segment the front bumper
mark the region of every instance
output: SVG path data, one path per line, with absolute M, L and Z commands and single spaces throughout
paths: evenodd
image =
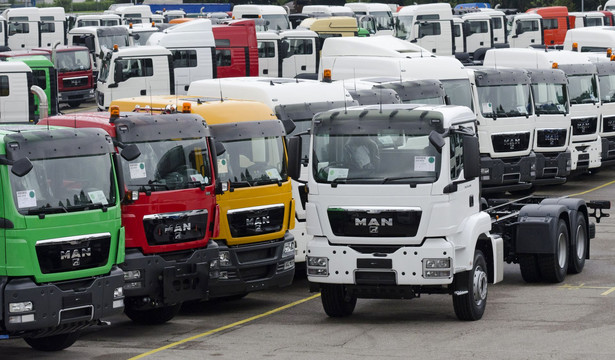
M 482 155 L 480 159 L 481 173 L 480 179 L 483 191 L 493 190 L 494 191 L 519 190 L 531 187 L 531 183 L 536 177 L 536 156 L 533 151 L 527 156 L 512 159 L 500 158 L 492 158 L 488 156 Z
M 549 153 L 535 153 L 536 157 L 536 179 L 532 182 L 535 184 L 545 185 L 550 184 L 559 184 L 564 183 L 571 170 L 571 152 L 567 149 L 565 152 Z
M 97 323 L 102 318 L 121 313 L 124 309 L 123 296 L 114 297 L 114 292 L 117 288 L 121 288 L 124 282 L 122 270 L 114 266 L 109 274 L 97 277 L 56 283 L 40 284 L 35 283 L 29 278 L 0 278 L 0 285 L 2 289 L 2 326 L 0 333 L 11 336 L 26 336 L 33 337 L 48 336 L 75 331 L 81 328 Z M 32 302 L 32 310 L 9 313 L 9 303 Z M 16 322 L 15 317 L 20 317 L 21 322 Z
M 615 137 L 601 137 L 602 143 L 601 165 L 611 165 L 615 164 Z
M 573 142 L 571 145 L 571 159 L 572 161 L 571 166 L 572 172 L 577 174 L 586 172 L 593 168 L 597 168 L 601 166 L 602 146 L 602 140 L 598 137 L 597 139 L 590 141 Z
M 91 89 L 75 90 L 65 91 L 59 92 L 58 99 L 59 103 L 64 103 L 76 101 L 82 101 L 80 102 L 88 101 L 95 98 L 95 94 L 94 90 L 92 87 Z
M 145 255 L 135 249 L 127 249 L 125 260 L 121 267 L 125 274 L 124 294 L 129 302 L 138 307 L 151 308 L 170 305 L 192 300 L 208 300 L 209 279 L 217 276 L 218 245 L 211 241 L 207 248 L 198 249 L 185 254 L 155 254 Z
M 294 243 L 294 237 L 287 231 L 282 239 L 237 246 L 228 246 L 220 244 L 220 253 L 227 251 L 231 262 L 230 266 L 225 266 L 220 262 L 220 277 L 210 283 L 210 298 L 238 295 L 270 288 L 290 286 L 293 280 L 295 269 L 294 262 L 295 252 L 283 256 L 284 244 L 288 242 Z

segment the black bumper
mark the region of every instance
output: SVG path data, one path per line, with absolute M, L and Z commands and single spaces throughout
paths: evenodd
M 535 180 L 536 176 L 535 166 L 536 164 L 536 156 L 532 151 L 528 156 L 509 159 L 492 158 L 488 156 L 482 155 L 480 160 L 481 174 L 480 178 L 483 191 L 493 190 L 495 191 L 518 190 L 531 187 L 531 182 Z M 486 168 L 490 170 L 488 176 L 481 171 Z
M 232 296 L 272 288 L 290 286 L 293 280 L 295 271 L 294 262 L 294 251 L 289 255 L 282 257 L 284 243 L 294 241 L 294 236 L 287 231 L 284 238 L 266 242 L 237 246 L 220 245 L 220 251 L 228 251 L 232 266 L 220 266 L 220 277 L 210 283 L 210 298 Z M 289 261 L 293 263 L 292 267 L 284 267 Z
M 0 278 L 0 284 L 2 288 L 2 326 L 0 333 L 11 336 L 26 336 L 33 337 L 53 335 L 75 331 L 86 326 L 98 323 L 101 318 L 107 317 L 120 313 L 124 310 L 123 297 L 114 298 L 114 290 L 122 286 L 124 282 L 122 270 L 115 266 L 108 275 L 57 283 L 40 284 L 34 283 L 31 278 Z M 33 310 L 17 313 L 9 313 L 9 303 L 28 302 L 32 302 Z M 11 323 L 8 317 L 19 316 L 33 317 L 33 321 L 18 323 Z M 114 299 L 117 302 L 114 309 Z
M 59 93 L 58 103 L 63 103 L 77 101 L 88 101 L 95 98 L 94 89 L 85 89 L 81 90 L 63 91 Z
M 536 179 L 532 182 L 540 185 L 553 184 L 558 184 L 566 182 L 566 177 L 570 175 L 571 167 L 571 154 L 569 150 L 564 152 L 552 153 L 535 153 L 536 157 Z
M 601 166 L 609 166 L 615 164 L 615 137 L 604 137 L 600 139 L 602 140 Z
M 137 279 L 126 279 L 124 286 L 124 293 L 127 302 L 147 308 L 165 306 L 192 300 L 207 300 L 210 275 L 217 276 L 217 265 L 215 271 L 210 271 L 210 263 L 218 258 L 218 247 L 216 243 L 210 242 L 208 247 L 184 253 L 160 255 L 156 254 L 146 255 L 135 249 L 127 249 L 124 263 L 120 265 L 123 271 L 139 270 L 141 276 Z

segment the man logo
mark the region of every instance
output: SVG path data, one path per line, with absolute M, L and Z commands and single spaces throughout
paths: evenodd
M 91 252 L 91 248 L 84 248 L 80 249 L 76 249 L 72 250 L 60 251 L 60 260 L 72 260 L 72 267 L 80 266 L 81 258 L 90 257 L 92 256 Z
M 378 219 L 376 218 L 372 218 L 368 220 L 367 218 L 355 218 L 355 226 L 368 226 L 372 227 L 385 226 L 393 226 L 393 219 L 391 218 L 382 218 Z
M 370 226 L 369 229 L 370 234 L 377 234 L 379 231 L 379 227 L 377 226 Z

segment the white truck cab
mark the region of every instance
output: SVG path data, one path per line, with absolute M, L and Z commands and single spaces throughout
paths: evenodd
M 589 12 L 569 12 L 569 16 L 574 18 L 574 27 L 571 22 L 571 28 L 580 28 L 587 27 L 602 26 L 606 25 L 604 21 L 605 16 L 602 12 L 598 11 L 591 11 Z
M 347 3 L 343 6 L 350 8 L 356 16 L 369 15 L 374 17 L 376 24 L 376 35 L 393 35 L 394 31 L 394 21 L 391 9 L 387 4 L 381 3 L 354 2 L 352 3 Z
M 564 71 L 568 79 L 572 131 L 571 146 L 571 170 L 575 172 L 584 172 L 601 166 L 602 142 L 598 133 L 598 126 L 601 116 L 601 101 L 600 101 L 596 66 L 583 54 L 564 50 L 560 51 L 549 51 L 530 49 L 491 49 L 486 54 L 484 64 L 491 67 L 512 66 L 530 69 L 548 69 L 557 68 Z
M 88 26 L 71 29 L 68 34 L 68 45 L 87 46 L 94 59 L 94 72 L 95 78 L 100 69 L 103 56 L 105 51 L 112 50 L 116 44 L 121 48 L 130 46 L 129 37 L 129 33 L 127 28 L 122 26 Z
M 115 26 L 120 25 L 120 19 L 119 15 L 115 14 L 93 14 L 89 15 L 80 15 L 76 17 L 75 27 L 98 26 Z
M 127 25 L 131 23 L 133 24 L 144 23 L 152 23 L 152 14 L 151 9 L 149 5 L 129 5 L 127 6 L 118 6 L 111 10 L 106 10 L 105 13 L 117 14 L 121 18 L 121 23 Z
M 472 55 L 477 50 L 481 48 L 492 48 L 494 45 L 494 35 L 492 25 L 492 19 L 488 14 L 480 12 L 469 13 L 462 16 L 461 18 L 466 25 L 464 33 L 465 39 L 465 51 Z
M 292 28 L 286 11 L 283 7 L 276 5 L 235 5 L 232 11 L 233 19 L 252 18 L 264 19 L 267 23 L 267 28 L 270 30 L 288 30 Z
M 530 14 L 524 13 L 522 14 L 516 14 L 510 18 L 507 25 L 508 29 L 508 42 L 512 48 L 526 48 L 533 45 L 540 45 L 544 44 L 544 36 L 541 16 L 537 14 Z
M 3 11 L 2 15 L 6 20 L 7 26 L 6 41 L 6 45 L 13 50 L 31 49 L 40 46 L 40 28 L 39 30 L 40 16 L 39 9 L 37 8 L 23 7 L 25 8 L 10 8 Z
M 403 7 L 397 14 L 395 21 L 395 36 L 425 48 L 435 54 L 442 55 L 454 55 L 454 50 L 453 19 L 450 3 L 438 3 L 434 4 L 412 5 Z
M 316 76 L 319 58 L 320 42 L 318 34 L 313 31 L 302 29 L 295 29 L 286 31 L 272 32 L 257 32 L 257 36 L 259 63 L 259 76 L 272 77 L 283 77 L 292 78 L 303 74 Z
M 310 15 L 315 16 L 354 16 L 354 11 L 348 7 L 344 6 L 339 6 L 317 5 L 305 5 L 302 9 L 301 13 Z
M 595 27 L 589 27 L 569 29 L 566 33 L 565 39 L 563 45 L 564 50 L 578 51 L 583 53 L 590 52 L 599 52 L 605 55 L 608 48 L 615 49 L 615 27 L 609 26 L 597 26 Z M 573 47 L 576 43 L 576 49 Z

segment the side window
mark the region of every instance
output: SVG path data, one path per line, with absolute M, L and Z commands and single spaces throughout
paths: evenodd
M 472 21 L 474 22 L 470 22 L 470 28 L 472 33 L 487 33 L 488 31 L 488 26 L 486 21 Z
M 275 43 L 271 41 L 263 41 L 258 43 L 258 57 L 261 58 L 274 58 L 275 56 Z
M 290 39 L 289 50 L 288 56 L 295 55 L 308 55 L 313 53 L 312 44 L 312 40 L 308 39 Z
M 133 77 L 144 77 L 153 75 L 153 63 L 152 59 L 127 59 L 119 60 L 118 62 L 122 67 L 123 79 L 126 80 Z
M 29 27 L 28 18 L 26 17 L 13 17 L 8 20 L 9 26 L 9 36 L 17 34 L 24 34 L 29 33 Z
M 460 37 L 461 35 L 461 26 L 459 25 L 454 25 L 453 29 L 453 33 L 454 37 Z
M 197 59 L 196 50 L 171 50 L 173 57 L 173 63 L 175 68 L 179 68 L 196 67 L 197 65 Z
M 494 30 L 495 29 L 501 29 L 502 27 L 502 19 L 498 17 L 494 17 L 496 18 L 492 18 L 492 22 Z
M 439 35 L 441 34 L 441 30 L 440 23 L 439 23 L 433 22 L 435 23 L 425 23 L 419 24 L 419 37 L 430 36 Z
M 450 137 L 450 174 L 452 180 L 457 179 L 463 169 L 463 151 L 462 136 L 461 134 L 453 133 Z
M 530 20 L 532 21 L 520 21 L 523 32 L 539 31 L 538 30 L 538 21 Z
M 85 46 L 85 37 L 80 35 L 76 35 L 72 36 L 72 44 L 75 45 L 81 46 Z
M 41 18 L 40 29 L 41 33 L 54 33 L 55 31 L 55 27 L 54 18 L 51 16 L 41 16 Z
M 232 62 L 231 61 L 231 51 L 229 50 L 216 50 L 215 53 L 215 58 L 216 66 L 230 66 Z
M 10 96 L 9 85 L 9 79 L 7 75 L 1 75 L 0 78 L 0 97 Z
M 543 19 L 543 25 L 545 30 L 557 29 L 558 27 L 558 20 L 556 19 Z

